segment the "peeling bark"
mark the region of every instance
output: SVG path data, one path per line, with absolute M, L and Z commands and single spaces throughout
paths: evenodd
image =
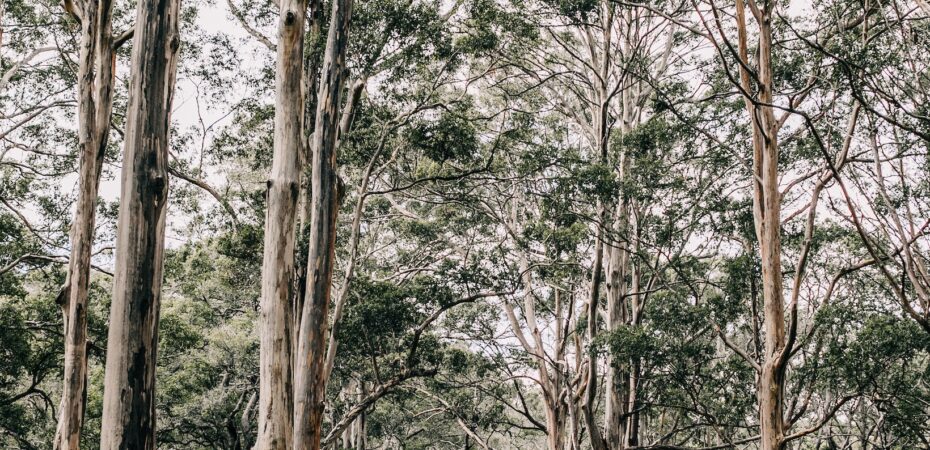
M 260 327 L 260 377 L 257 449 L 290 449 L 293 430 L 292 415 L 293 411 L 292 344 L 292 289 L 295 272 L 295 226 L 300 183 L 300 164 L 304 129 L 303 125 L 304 99 L 302 83 L 303 61 L 304 25 L 307 10 L 305 2 L 297 0 L 281 0 L 277 52 L 275 126 L 273 162 L 267 185 L 267 201 L 262 272 Z
M 325 357 L 329 307 L 331 294 L 335 247 L 336 220 L 339 208 L 339 189 L 336 171 L 336 144 L 339 121 L 340 96 L 346 75 L 345 58 L 353 0 L 335 0 L 333 4 L 317 99 L 318 103 L 312 144 L 311 205 L 306 295 L 299 323 L 297 350 L 295 357 L 294 449 L 320 449 L 325 391 Z
M 749 97 L 751 90 L 747 36 L 745 5 L 743 0 L 736 0 L 737 31 L 739 35 L 740 81 L 752 127 L 753 165 L 753 213 L 756 235 L 759 243 L 763 289 L 763 325 L 765 340 L 757 388 L 761 444 L 762 450 L 782 450 L 785 445 L 784 402 L 785 394 L 785 375 L 787 360 L 785 353 L 786 342 L 780 231 L 781 223 L 781 195 L 778 185 L 778 133 L 780 126 L 774 115 L 773 103 L 772 22 L 774 2 L 767 2 L 761 10 L 753 8 L 753 14 L 759 28 L 758 43 L 757 83 L 758 101 Z
M 159 311 L 164 253 L 164 238 L 168 183 L 168 141 L 180 38 L 178 34 L 179 0 L 153 1 L 138 2 L 131 68 L 131 79 L 122 175 L 122 185 L 116 249 L 116 264 L 107 351 L 101 436 L 101 449 L 155 449 L 155 377 Z
M 78 449 L 86 401 L 87 367 L 87 303 L 95 225 L 96 204 L 104 156 L 108 139 L 110 117 L 113 105 L 112 93 L 115 80 L 113 69 L 115 55 L 112 31 L 112 3 L 107 0 L 83 3 L 77 85 L 79 154 L 78 192 L 70 235 L 71 249 L 65 284 L 59 298 L 63 315 L 64 357 L 64 376 L 57 428 L 54 443 L 54 449 Z

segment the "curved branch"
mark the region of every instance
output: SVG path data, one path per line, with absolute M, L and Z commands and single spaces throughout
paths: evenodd
M 330 431 L 323 440 L 322 447 L 326 447 L 337 439 L 342 432 L 363 412 L 371 406 L 379 399 L 389 393 L 395 388 L 407 380 L 413 378 L 429 376 L 433 376 L 437 373 L 436 369 L 409 369 L 379 385 L 376 389 L 358 403 L 348 410 L 339 421 L 335 423 Z
M 222 195 L 204 181 L 199 179 L 194 178 L 183 173 L 179 170 L 177 168 L 169 167 L 169 173 L 202 189 L 211 195 L 216 200 L 220 203 L 230 216 L 234 223 L 234 227 L 238 228 L 239 222 L 237 214 L 228 201 L 223 198 Z

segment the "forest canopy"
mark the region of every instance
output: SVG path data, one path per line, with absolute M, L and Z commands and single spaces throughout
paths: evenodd
M 248 449 L 849 450 L 930 448 L 930 4 L 925 0 L 62 0 L 0 0 L 0 449 Z

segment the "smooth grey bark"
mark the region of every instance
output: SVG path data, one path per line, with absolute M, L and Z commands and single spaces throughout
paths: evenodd
M 101 449 L 155 449 L 155 377 L 159 311 L 163 266 L 165 221 L 168 190 L 168 145 L 171 109 L 176 77 L 177 58 L 180 41 L 178 26 L 180 0 L 142 0 L 138 3 L 132 56 L 128 114 L 126 125 L 121 194 L 116 249 L 116 265 L 108 339 L 101 436 Z

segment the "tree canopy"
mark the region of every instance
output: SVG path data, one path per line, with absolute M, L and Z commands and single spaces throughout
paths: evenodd
M 930 5 L 924 0 L 845 1 L 709 0 L 165 0 L 0 0 L 0 447 L 13 449 L 144 448 L 183 449 L 739 449 L 930 449 Z

